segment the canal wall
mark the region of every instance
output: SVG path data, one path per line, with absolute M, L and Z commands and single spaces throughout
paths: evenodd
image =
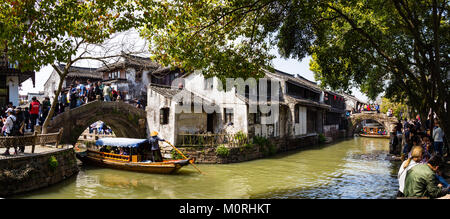
M 259 144 L 248 144 L 237 147 L 230 147 L 232 148 L 224 147 L 178 147 L 179 150 L 188 157 L 195 158 L 195 163 L 210 164 L 220 164 L 235 163 L 247 161 L 271 156 L 275 154 L 298 149 L 318 144 L 318 135 L 311 135 L 294 139 L 280 138 L 267 139 L 267 141 Z M 178 156 L 172 151 L 162 151 L 165 155 L 165 157 L 173 157 Z
M 31 191 L 49 186 L 65 180 L 75 174 L 79 171 L 75 155 L 73 148 L 69 148 L 65 149 L 59 149 L 56 151 L 51 151 L 33 155 L 20 157 L 12 157 L 0 160 L 0 197 L 7 197 L 13 195 Z

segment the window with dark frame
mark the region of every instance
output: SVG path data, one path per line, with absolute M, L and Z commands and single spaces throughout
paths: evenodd
M 204 89 L 207 90 L 213 90 L 213 78 L 205 78 L 204 83 Z
M 160 111 L 160 123 L 161 125 L 168 124 L 169 118 L 169 116 L 170 108 L 161 108 Z
M 234 112 L 232 108 L 224 108 L 224 117 L 225 115 L 224 121 L 227 125 L 229 123 L 233 124 L 234 120 Z
M 261 124 L 261 112 L 258 110 L 257 112 L 253 114 L 254 116 L 253 124 Z

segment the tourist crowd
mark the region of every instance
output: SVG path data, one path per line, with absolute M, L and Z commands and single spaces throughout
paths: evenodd
M 399 188 L 397 197 L 422 197 L 435 198 L 443 196 L 449 193 L 450 188 L 448 182 L 444 179 L 442 170 L 440 169 L 445 163 L 445 157 L 450 154 L 448 147 L 444 147 L 446 140 L 438 119 L 434 119 L 434 125 L 431 124 L 431 119 L 428 119 L 424 125 L 418 116 L 416 119 L 410 120 L 398 121 L 394 129 L 395 134 L 392 139 L 390 151 L 396 154 L 401 154 L 402 163 L 398 172 Z
M 49 97 L 46 97 L 40 101 L 34 96 L 27 107 L 20 107 L 13 106 L 13 102 L 9 102 L 7 106 L 0 107 L 0 136 L 20 136 L 25 134 L 25 132 L 34 132 L 34 128 L 38 125 L 42 126 L 50 111 L 51 107 L 51 101 Z M 110 83 L 105 83 L 99 82 L 93 83 L 88 79 L 86 85 L 77 80 L 75 84 L 71 84 L 68 89 L 63 89 L 57 99 L 53 116 L 63 113 L 68 106 L 71 109 L 75 108 L 98 99 L 109 102 L 110 101 L 118 101 L 123 99 L 123 93 L 113 88 Z M 113 133 L 110 128 L 103 124 L 101 127 L 97 127 L 95 128 L 98 133 L 107 134 Z M 141 101 L 135 100 L 135 106 L 139 108 L 143 108 Z M 24 151 L 15 149 L 15 154 L 17 154 Z M 9 155 L 9 147 L 4 154 L 5 155 Z M 90 126 L 90 131 L 94 130 Z
M 56 107 L 55 113 L 58 114 L 64 112 L 65 108 L 68 107 L 71 109 L 78 107 L 89 102 L 97 100 L 97 99 L 109 102 L 114 101 L 123 100 L 123 93 L 118 90 L 113 88 L 110 83 L 103 83 L 100 81 L 96 82 L 92 82 L 88 79 L 86 85 L 82 83 L 78 80 L 75 81 L 75 84 L 71 84 L 68 88 L 63 90 L 58 97 L 58 103 Z
M 362 106 L 358 108 L 360 109 L 357 109 L 353 108 L 352 111 L 353 114 L 357 113 L 366 112 L 377 111 L 375 112 L 380 113 L 380 105 L 376 104 L 365 104 Z M 390 110 L 392 114 L 392 110 L 390 108 Z

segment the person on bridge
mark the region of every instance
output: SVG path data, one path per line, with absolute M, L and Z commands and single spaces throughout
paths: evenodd
M 109 83 L 108 83 L 104 85 L 103 91 L 104 101 L 109 102 L 111 101 L 111 92 L 112 90 Z
M 88 102 L 91 102 L 96 100 L 96 96 L 95 89 L 96 86 L 94 84 L 96 83 L 91 83 L 91 82 L 88 78 L 87 93 L 88 91 L 87 96 Z
M 154 162 L 161 162 L 163 161 L 160 148 L 159 145 L 159 141 L 165 141 L 163 142 L 167 141 L 158 137 L 158 132 L 156 131 L 152 131 L 151 134 L 151 138 L 150 136 L 149 142 L 151 146 L 151 150 L 152 160 Z

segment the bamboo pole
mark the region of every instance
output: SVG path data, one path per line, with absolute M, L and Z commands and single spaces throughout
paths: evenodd
M 169 144 L 171 146 L 186 159 L 188 159 L 186 156 L 173 145 L 168 141 L 166 140 L 165 142 Z M 199 171 L 200 174 L 205 174 L 199 170 L 196 166 L 196 165 L 193 164 L 193 161 L 189 160 L 189 163 L 198 171 Z

